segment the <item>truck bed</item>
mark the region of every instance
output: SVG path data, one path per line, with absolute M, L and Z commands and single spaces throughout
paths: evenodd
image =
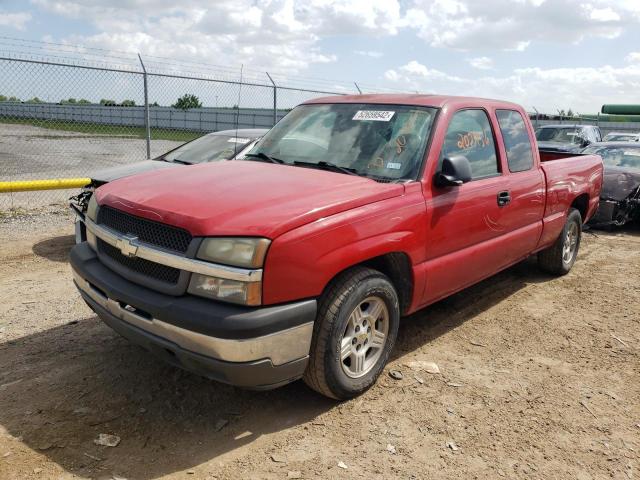
M 545 162 L 554 160 L 570 158 L 580 157 L 586 154 L 577 153 L 563 152 L 554 150 L 550 150 L 539 148 L 540 161 Z
M 564 225 L 566 214 L 576 198 L 580 207 L 583 222 L 586 223 L 595 213 L 598 206 L 603 177 L 602 158 L 597 155 L 577 155 L 557 154 L 563 156 L 556 158 L 548 158 L 540 164 L 545 177 L 547 187 L 545 211 L 543 221 L 544 225 L 543 232 L 539 245 L 541 247 L 547 246 L 557 238 Z

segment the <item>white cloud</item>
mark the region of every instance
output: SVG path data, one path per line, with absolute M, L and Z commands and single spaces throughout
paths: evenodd
M 493 68 L 493 60 L 488 57 L 484 56 L 482 57 L 477 57 L 469 59 L 468 61 L 471 66 L 478 69 L 484 70 L 488 70 Z
M 640 52 L 631 52 L 625 57 L 625 61 L 629 63 L 640 63 Z
M 603 22 L 618 22 L 621 18 L 619 14 L 611 8 L 607 7 L 608 8 L 594 8 L 590 11 L 589 18 L 596 21 Z
M 623 103 L 636 96 L 640 85 L 640 65 L 630 65 L 621 68 L 609 66 L 576 68 L 557 68 L 547 69 L 535 67 L 518 69 L 504 76 L 489 76 L 466 78 L 450 75 L 442 71 L 430 69 L 416 61 L 411 61 L 405 65 L 385 71 L 384 78 L 399 88 L 456 95 L 468 95 L 495 98 L 515 101 L 530 109 L 534 106 L 539 110 L 553 112 L 557 108 L 571 108 L 575 111 L 587 113 L 597 111 L 603 103 Z
M 25 12 L 16 12 L 8 13 L 0 11 L 0 26 L 12 27 L 18 30 L 24 30 L 26 25 L 32 18 L 31 13 Z
M 119 0 L 108 3 L 91 0 L 31 0 L 35 5 L 53 13 L 86 21 L 98 31 L 94 34 L 70 36 L 64 39 L 67 43 L 84 44 L 88 46 L 219 64 L 248 64 L 258 68 L 301 70 L 313 63 L 325 63 L 337 61 L 336 53 L 322 51 L 317 45 L 322 36 L 342 35 L 389 36 L 397 33 L 401 15 L 399 0 L 218 0 L 214 2 L 207 0 Z M 377 59 L 377 52 L 366 52 L 370 56 Z
M 604 0 L 555 0 L 551 1 L 529 0 L 485 0 L 481 2 L 474 0 L 414 0 L 401 21 L 404 26 L 415 29 L 419 37 L 432 46 L 467 50 L 494 49 L 523 51 L 533 41 L 577 43 L 587 37 L 613 38 L 620 35 L 623 29 L 637 23 L 640 16 L 640 2 Z
M 376 51 L 369 51 L 357 50 L 353 52 L 357 55 L 369 57 L 374 58 L 380 58 L 384 55 L 382 52 Z

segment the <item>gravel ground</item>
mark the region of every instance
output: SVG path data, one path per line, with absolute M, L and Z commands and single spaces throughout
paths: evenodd
M 131 479 L 425 478 L 634 479 L 640 476 L 640 232 L 585 234 L 576 267 L 566 277 L 554 278 L 541 274 L 529 260 L 404 320 L 390 366 L 377 384 L 360 398 L 340 404 L 321 398 L 299 382 L 271 392 L 250 392 L 215 383 L 163 364 L 124 340 L 99 321 L 81 301 L 71 281 L 67 257 L 73 243 L 71 220 L 64 211 L 0 220 L 0 417 L 0 479 L 126 478 Z M 409 364 L 421 360 L 436 362 L 439 375 L 412 369 Z M 115 448 L 93 444 L 100 433 L 116 435 L 121 439 Z M 394 381 L 387 373 L 391 369 L 402 371 L 403 379 Z
M 26 125 L 0 123 L 0 181 L 34 179 L 84 177 L 96 170 L 112 166 L 144 160 L 146 156 L 146 143 L 144 139 L 62 131 Z M 17 208 L 31 208 L 63 203 L 77 190 L 52 190 L 50 191 L 24 192 L 9 194 L 0 194 L 0 209 Z M 161 154 L 182 143 L 155 139 L 151 144 L 153 157 Z

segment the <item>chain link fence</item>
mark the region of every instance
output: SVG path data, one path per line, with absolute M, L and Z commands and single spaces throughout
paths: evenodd
M 0 181 L 88 177 L 98 169 L 153 158 L 185 142 L 209 132 L 239 128 L 270 128 L 294 106 L 310 98 L 356 92 L 341 88 L 335 90 L 287 85 L 285 78 L 252 72 L 243 78 L 241 72 L 221 69 L 185 74 L 154 61 L 119 67 L 96 66 L 87 62 L 81 64 L 65 63 L 62 59 L 46 60 L 1 56 L 0 64 Z M 29 192 L 0 193 L 0 210 L 41 207 L 52 204 L 63 204 L 78 190 L 45 190 Z M 184 95 L 195 95 L 200 105 L 192 108 L 177 108 L 173 106 Z
M 91 176 L 96 170 L 155 157 L 183 143 L 209 132 L 238 128 L 270 128 L 294 106 L 311 98 L 328 95 L 393 91 L 371 86 L 344 83 L 243 69 L 188 63 L 169 63 L 158 57 L 140 58 L 110 57 L 111 64 L 70 56 L 77 48 L 71 50 L 64 48 L 62 56 L 49 53 L 45 56 L 22 52 L 0 51 L 0 181 L 33 180 Z M 78 193 L 77 189 L 6 193 L 0 193 L 0 211 L 43 207 L 52 204 L 65 204 L 69 196 Z M 614 117 L 566 117 L 536 112 L 530 116 L 536 127 L 546 124 L 590 124 L 599 126 L 604 134 L 614 131 L 640 132 L 640 122 L 613 122 Z M 198 105 L 177 109 L 177 100 L 185 95 L 197 96 Z

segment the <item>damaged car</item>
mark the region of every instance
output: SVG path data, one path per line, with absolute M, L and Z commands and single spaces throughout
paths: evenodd
M 91 182 L 83 188 L 79 194 L 71 198 L 71 207 L 77 214 L 75 233 L 77 242 L 85 241 L 86 235 L 84 224 L 80 221 L 86 210 L 95 189 L 109 182 L 137 174 L 163 169 L 189 165 L 244 158 L 244 156 L 269 129 L 236 129 L 220 131 L 209 133 L 181 145 L 153 159 L 106 168 L 90 174 Z
M 599 208 L 595 216 L 590 222 L 592 226 L 610 228 L 623 225 L 629 222 L 640 220 L 640 144 L 636 142 L 603 142 L 591 145 L 582 151 L 586 154 L 593 154 L 602 156 L 604 167 L 604 179 Z
M 597 126 L 587 125 L 571 125 L 560 124 L 556 125 L 546 125 L 536 128 L 535 135 L 540 149 L 550 152 L 574 153 L 578 153 L 584 148 L 593 143 L 602 141 L 602 135 L 600 130 Z

